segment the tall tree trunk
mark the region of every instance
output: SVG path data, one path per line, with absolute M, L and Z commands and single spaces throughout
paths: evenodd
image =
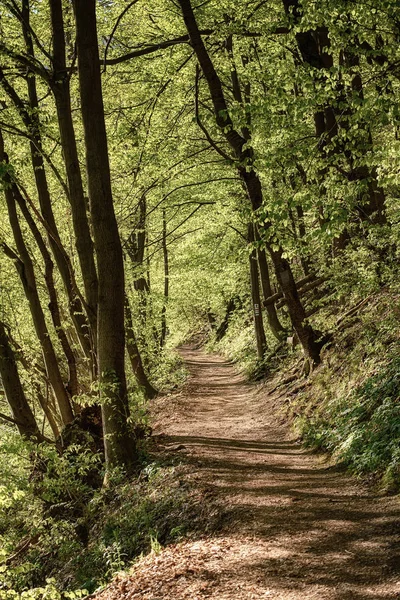
M 262 360 L 266 352 L 267 346 L 262 314 L 259 281 L 259 275 L 257 259 L 257 252 L 254 246 L 255 237 L 253 224 L 248 224 L 248 242 L 253 245 L 249 256 L 252 305 L 257 351 L 258 359 Z
M 139 339 L 142 347 L 146 347 L 146 338 L 145 334 L 148 317 L 148 308 L 149 284 L 145 274 L 146 222 L 147 202 L 144 194 L 139 201 L 137 222 L 126 243 L 126 250 L 132 264 L 134 271 L 134 288 L 139 297 L 139 317 L 141 333 Z
M 48 381 L 45 369 L 40 368 L 35 364 L 30 364 L 26 357 L 22 348 L 13 337 L 10 329 L 7 333 L 15 358 L 20 362 L 30 377 L 32 387 L 34 391 L 34 395 L 42 408 L 48 420 L 53 433 L 54 439 L 57 440 L 60 435 L 59 425 L 61 425 L 60 416 L 53 398 L 53 396 L 50 398 Z M 40 384 L 36 377 L 36 372 L 45 379 L 47 392 L 46 398 L 44 395 Z
M 55 100 L 62 148 L 68 182 L 69 196 L 71 207 L 76 247 L 80 264 L 85 292 L 88 319 L 90 323 L 92 342 L 95 348 L 97 331 L 97 314 L 98 284 L 93 245 L 89 225 L 76 140 L 71 110 L 70 79 L 66 64 L 66 51 L 64 25 L 61 0 L 50 0 L 50 9 L 52 29 L 53 55 L 53 76 L 51 85 Z
M 43 156 L 43 148 L 39 116 L 40 111 L 37 90 L 35 73 L 28 71 L 26 77 L 29 101 L 29 110 L 25 104 L 5 78 L 4 73 L 0 68 L 0 80 L 5 90 L 17 109 L 27 129 L 29 135 L 31 159 L 41 212 L 46 225 L 49 243 L 64 285 L 69 302 L 69 312 L 78 334 L 82 350 L 91 363 L 93 356 L 90 340 L 89 324 L 85 316 L 82 303 L 77 292 L 71 261 L 62 244 L 54 216 L 48 185 Z M 33 42 L 31 37 L 29 0 L 22 0 L 21 23 L 27 54 L 35 60 Z
M 235 129 L 225 97 L 221 81 L 203 42 L 196 20 L 190 0 L 178 0 L 193 50 L 196 55 L 204 76 L 207 82 L 214 109 L 215 120 L 226 140 L 232 149 L 238 164 L 237 170 L 248 196 L 252 209 L 255 213 L 262 207 L 263 199 L 261 182 L 254 168 L 254 153 L 250 143 L 250 139 L 246 139 Z M 296 317 L 292 323 L 307 355 L 317 363 L 315 341 L 317 336 L 313 331 L 311 326 L 305 322 L 305 313 L 298 294 L 290 293 L 286 300 L 291 305 L 290 316 Z M 282 263 L 281 258 L 284 251 L 280 248 L 277 253 L 270 243 L 265 243 L 273 263 L 278 281 L 281 282 Z M 291 280 L 295 281 L 289 265 L 286 261 L 285 272 L 289 271 Z M 269 230 L 272 224 L 267 221 L 263 226 L 264 230 Z M 289 285 L 282 289 L 286 297 L 285 289 L 289 293 Z M 304 314 L 304 320 L 298 317 Z
M 125 370 L 124 285 L 124 270 L 122 249 L 113 204 L 100 70 L 96 17 L 96 0 L 74 0 L 77 37 L 78 68 L 80 88 L 81 106 L 86 152 L 86 162 L 91 213 L 94 237 L 94 246 L 97 260 L 99 293 L 98 298 L 98 355 L 105 452 L 107 470 L 114 467 L 124 467 L 129 473 L 138 465 L 138 455 L 133 433 L 128 423 L 129 411 Z
M 4 324 L 0 321 L 0 374 L 7 401 L 10 407 L 13 418 L 21 436 L 28 439 L 33 439 L 40 442 L 43 439 L 33 413 L 25 395 L 20 379 L 13 351 L 10 345 Z

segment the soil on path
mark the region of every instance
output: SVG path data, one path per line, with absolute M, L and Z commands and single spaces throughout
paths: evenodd
M 260 600 L 264 599 L 287 600 L 334 600 L 400 599 L 400 537 L 399 524 L 400 506 L 397 498 L 380 498 L 353 479 L 330 467 L 301 447 L 278 422 L 275 401 L 266 392 L 246 382 L 225 359 L 185 347 L 182 352 L 191 375 L 183 394 L 177 395 L 172 403 L 162 398 L 156 401 L 156 433 L 166 434 L 165 443 L 177 449 L 191 464 L 201 485 L 206 486 L 224 506 L 224 517 L 221 530 L 216 535 L 171 546 L 138 562 L 131 576 L 118 580 L 98 596 L 98 600 L 122 598 L 148 600 Z

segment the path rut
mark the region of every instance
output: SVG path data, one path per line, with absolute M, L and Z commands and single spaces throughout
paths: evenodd
M 217 535 L 193 542 L 189 541 L 164 549 L 160 554 L 147 557 L 140 562 L 130 579 L 118 582 L 106 592 L 98 598 L 140 598 L 144 600 L 201 600 L 209 597 L 218 600 L 243 600 L 271 598 L 278 600 L 323 600 L 400 599 L 400 547 L 399 524 L 400 506 L 397 498 L 381 498 L 352 478 L 329 466 L 300 446 L 277 420 L 275 404 L 265 389 L 246 383 L 234 366 L 221 357 L 206 355 L 196 349 L 184 348 L 182 353 L 190 372 L 189 382 L 176 401 L 174 415 L 165 399 L 158 401 L 156 432 L 166 434 L 166 444 L 178 447 L 200 480 L 225 508 L 222 528 Z M 168 565 L 174 565 L 173 575 L 168 576 Z

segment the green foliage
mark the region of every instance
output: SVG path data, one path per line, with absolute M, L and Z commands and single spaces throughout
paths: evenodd
M 24 591 L 20 593 L 11 590 L 5 591 L 0 590 L 0 600 L 77 600 L 86 596 L 87 594 L 87 590 L 81 589 L 74 591 L 60 591 L 58 588 L 54 579 L 47 579 L 44 586 L 39 587 Z
M 185 468 L 147 460 L 138 479 L 127 480 L 122 473 L 116 471 L 110 475 L 110 487 L 105 492 L 98 488 L 98 477 L 95 482 L 98 489 L 93 488 L 94 475 L 101 468 L 98 457 L 75 445 L 70 447 L 60 456 L 53 448 L 46 445 L 33 448 L 15 436 L 8 436 L 7 441 L 3 438 L 0 450 L 0 600 L 47 598 L 51 600 L 64 600 L 81 597 L 65 590 L 84 589 L 91 591 L 111 578 L 115 572 L 125 568 L 137 557 L 144 553 L 158 550 L 164 545 L 196 533 L 196 530 L 213 526 L 213 519 L 205 516 L 200 492 L 191 489 Z M 29 542 L 26 549 L 6 566 L 5 562 L 24 542 Z M 21 461 L 21 455 L 25 457 L 25 463 Z
M 400 485 L 400 404 L 400 357 L 396 351 L 398 331 L 397 320 L 392 310 L 397 306 L 398 296 L 381 292 L 376 295 L 371 307 L 362 315 L 362 321 L 345 330 L 325 358 L 326 363 L 312 377 L 312 387 L 301 394 L 290 410 L 298 415 L 295 421 L 305 443 L 309 446 L 329 452 L 336 460 L 344 464 L 357 475 L 378 477 L 387 490 L 398 489 Z

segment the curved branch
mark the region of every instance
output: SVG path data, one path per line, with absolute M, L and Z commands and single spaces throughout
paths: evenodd
M 173 39 L 164 41 L 159 43 L 150 45 L 148 44 L 134 50 L 122 56 L 110 59 L 106 59 L 106 55 L 102 61 L 102 64 L 107 65 L 113 65 L 121 63 L 131 59 L 132 58 L 143 56 L 157 51 L 163 49 L 176 45 L 181 44 L 189 44 L 189 38 L 188 34 L 173 38 Z M 203 35 L 209 35 L 213 33 L 213 31 L 208 29 L 209 30 L 202 30 L 201 33 Z
M 105 71 L 107 55 L 109 47 L 117 29 L 121 21 L 125 14 L 129 11 L 132 6 L 136 4 L 139 0 L 132 0 L 124 9 L 120 14 L 117 19 L 112 31 L 109 37 L 108 38 L 104 54 L 104 59 L 103 63 L 104 65 L 104 69 Z

